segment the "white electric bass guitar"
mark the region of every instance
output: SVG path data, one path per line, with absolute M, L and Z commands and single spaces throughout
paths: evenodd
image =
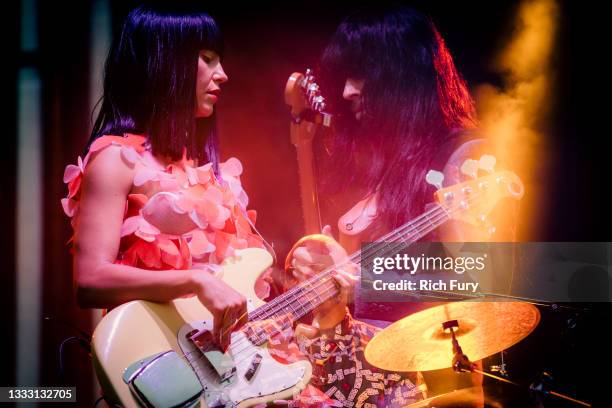
M 270 331 L 245 328 L 232 333 L 230 348 L 224 353 L 218 351 L 204 352 L 215 348 L 212 344 L 202 345 L 203 334 L 212 329 L 212 314 L 193 296 L 163 304 L 144 301 L 133 301 L 115 308 L 104 317 L 94 332 L 92 348 L 95 368 L 107 400 L 128 407 L 139 406 L 139 400 L 124 379 L 124 373 L 129 366 L 142 359 L 171 350 L 176 351 L 194 371 L 203 390 L 199 396 L 199 405 L 207 407 L 228 406 L 247 407 L 276 400 L 289 398 L 303 389 L 310 381 L 311 367 L 307 360 L 285 365 L 273 359 L 267 348 Z M 436 204 L 420 216 L 383 237 L 385 241 L 398 242 L 409 245 L 450 219 L 460 220 L 478 226 L 490 228 L 485 219 L 501 198 L 508 197 L 519 199 L 523 194 L 523 184 L 513 172 L 493 170 L 494 157 L 484 156 L 477 160 L 467 160 L 461 168 L 464 173 L 471 176 L 470 180 L 442 189 L 442 173 L 430 171 L 426 180 L 440 188 L 435 194 Z M 236 256 L 224 262 L 219 277 L 248 298 L 249 322 L 282 319 L 282 325 L 290 325 L 339 292 L 330 272 L 335 268 L 329 268 L 267 303 L 257 298 L 253 287 L 257 279 L 272 263 L 272 257 L 265 250 L 252 248 L 238 251 Z M 368 254 L 355 253 L 349 257 L 352 262 L 366 261 Z M 198 333 L 199 343 L 193 341 L 194 333 Z

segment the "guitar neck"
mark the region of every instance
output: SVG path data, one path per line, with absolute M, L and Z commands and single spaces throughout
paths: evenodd
M 312 144 L 316 133 L 323 128 L 328 129 L 332 127 L 333 116 L 325 111 L 326 106 L 325 99 L 322 95 L 311 70 L 307 69 L 304 73 L 293 73 L 289 78 L 285 88 L 285 101 L 291 108 L 290 136 L 292 144 L 296 147 L 301 201 L 304 220 L 305 235 L 314 234 L 320 231 L 322 227 L 320 217 L 315 166 Z
M 524 193 L 524 187 L 521 180 L 516 174 L 504 170 L 497 172 L 493 170 L 495 158 L 489 155 L 482 155 L 479 160 L 468 159 L 460 167 L 462 173 L 470 177 L 469 180 L 442 188 L 443 174 L 430 170 L 426 176 L 426 181 L 438 189 L 434 195 L 436 202 L 429 209 L 419 216 L 378 239 L 379 243 L 371 247 L 367 246 L 354 253 L 348 258 L 347 263 L 352 263 L 366 265 L 376 258 L 398 253 L 452 218 L 478 226 L 486 226 L 490 234 L 496 229 L 487 222 L 487 216 L 502 198 L 521 199 Z M 278 319 L 282 318 L 283 324 L 291 324 L 334 296 L 338 295 L 338 288 L 331 274 L 334 270 L 341 269 L 344 265 L 333 265 L 262 306 L 249 315 L 250 320 Z M 489 174 L 479 177 L 478 172 L 482 170 Z
M 279 320 L 286 324 L 293 325 L 296 321 L 310 312 L 320 305 L 338 294 L 338 288 L 331 274 L 334 270 L 342 268 L 343 264 L 332 266 L 298 285 L 249 314 L 249 320 L 259 320 L 272 319 Z M 366 249 L 364 253 L 357 251 L 349 256 L 347 263 L 361 264 L 363 262 L 367 263 L 375 257 L 384 257 L 406 248 L 444 223 L 450 218 L 446 210 L 438 205 L 436 205 L 431 209 L 379 239 L 380 244 L 373 250 Z

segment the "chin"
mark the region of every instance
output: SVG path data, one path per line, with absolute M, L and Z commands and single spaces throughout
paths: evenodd
M 198 111 L 196 115 L 197 118 L 204 118 L 212 116 L 214 112 L 214 108 L 211 106 L 204 106 L 206 107 L 201 107 Z

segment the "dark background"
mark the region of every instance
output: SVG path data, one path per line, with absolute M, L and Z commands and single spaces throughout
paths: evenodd
M 69 255 L 65 243 L 71 234 L 69 223 L 58 204 L 66 192 L 62 179 L 63 169 L 80 154 L 89 135 L 91 124 L 87 103 L 89 84 L 89 16 L 93 1 L 51 2 L 39 1 L 37 7 L 39 39 L 39 50 L 33 53 L 20 52 L 20 2 L 6 5 L 3 27 L 2 76 L 4 110 L 0 171 L 3 222 L 0 231 L 3 267 L 2 276 L 3 299 L 4 351 L 1 385 L 14 385 L 15 313 L 15 253 L 16 85 L 18 69 L 29 66 L 38 68 L 42 81 L 44 201 L 41 206 L 44 216 L 43 316 L 53 316 L 89 331 L 89 313 L 77 309 L 73 298 Z M 300 234 L 301 224 L 294 151 L 289 142 L 287 108 L 283 102 L 283 89 L 289 74 L 315 65 L 321 50 L 343 15 L 357 6 L 355 2 L 289 1 L 280 3 L 212 4 L 207 8 L 217 18 L 225 34 L 227 49 L 224 67 L 230 78 L 218 106 L 223 157 L 237 156 L 245 166 L 243 183 L 251 201 L 250 206 L 258 210 L 258 227 L 282 254 Z M 607 194 L 610 156 L 607 149 L 609 113 L 604 112 L 609 67 L 604 61 L 609 48 L 603 41 L 606 26 L 603 14 L 584 2 L 560 1 L 559 31 L 555 40 L 554 69 L 554 99 L 549 101 L 550 115 L 542 126 L 549 143 L 548 162 L 551 170 L 544 187 L 551 193 L 540 201 L 546 217 L 532 239 L 538 241 L 610 241 L 610 218 Z M 501 0 L 490 2 L 417 1 L 408 3 L 431 15 L 445 39 L 458 67 L 471 87 L 484 83 L 501 84 L 501 78 L 491 68 L 492 59 L 510 33 L 518 2 Z M 571 386 L 578 396 L 592 396 L 584 371 L 591 369 L 595 351 L 587 324 L 572 347 L 582 353 L 564 368 L 557 356 L 568 348 L 556 350 L 549 343 L 537 344 L 545 362 L 562 367 L 563 376 L 574 378 Z M 61 325 L 45 323 L 40 344 L 42 354 L 41 385 L 57 384 L 57 348 L 61 340 L 73 333 Z M 67 349 L 67 384 L 84 384 L 90 381 L 89 361 L 85 352 L 74 345 Z M 136 3 L 113 0 L 111 4 L 113 25 L 118 29 L 124 15 Z M 539 342 L 558 340 L 558 327 L 543 327 Z M 93 401 L 93 396 L 84 385 L 79 396 Z M 563 326 L 566 318 L 556 316 L 552 321 Z M 526 367 L 525 376 L 531 375 L 534 368 Z M 591 316 L 587 320 L 594 324 L 598 320 Z

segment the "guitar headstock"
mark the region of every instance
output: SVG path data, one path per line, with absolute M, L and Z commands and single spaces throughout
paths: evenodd
M 291 108 L 292 119 L 295 123 L 299 123 L 304 119 L 317 124 L 320 124 L 327 127 L 331 126 L 332 115 L 326 112 L 326 104 L 325 99 L 321 93 L 319 85 L 316 82 L 314 75 L 310 69 L 307 69 L 304 74 L 300 73 L 293 73 L 288 79 L 285 90 L 285 101 Z
M 487 227 L 489 234 L 495 233 L 495 227 L 488 222 L 487 217 L 501 199 L 509 197 L 517 200 L 523 197 L 524 189 L 522 181 L 515 173 L 506 170 L 500 171 L 494 171 L 495 159 L 492 155 L 484 155 L 478 160 L 466 160 L 459 169 L 467 177 L 466 181 L 447 187 L 442 187 L 443 173 L 431 170 L 426 177 L 426 181 L 439 189 L 435 194 L 435 199 L 440 206 L 445 209 L 450 218 L 466 222 L 479 227 Z

